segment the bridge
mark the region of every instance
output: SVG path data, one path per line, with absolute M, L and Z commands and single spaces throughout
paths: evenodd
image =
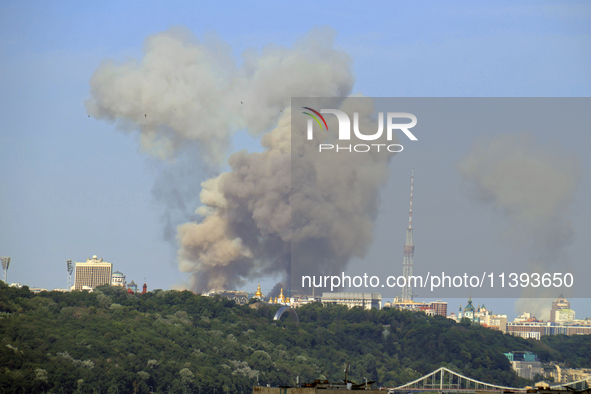
M 413 393 L 433 391 L 434 392 L 453 392 L 457 393 L 484 392 L 508 392 L 525 393 L 528 389 L 510 387 L 491 384 L 467 377 L 444 367 L 440 368 L 413 381 L 397 387 L 388 390 L 388 394 L 405 393 Z M 584 389 L 588 387 L 591 379 L 554 385 L 549 388 L 553 390 L 565 390 Z
M 554 385 L 550 386 L 550 389 L 557 390 L 563 389 L 572 390 L 584 390 L 590 387 L 591 387 L 591 377 L 590 377 L 588 378 L 587 378 L 571 382 Z
M 516 388 L 491 384 L 467 377 L 444 367 L 440 368 L 411 382 L 389 390 L 389 394 L 401 392 L 419 392 L 426 391 L 449 392 L 464 392 L 487 391 L 500 392 L 504 391 L 521 392 L 525 392 L 525 388 Z

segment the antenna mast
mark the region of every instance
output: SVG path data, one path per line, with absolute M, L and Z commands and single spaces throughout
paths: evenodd
M 411 177 L 410 207 L 409 214 L 409 225 L 406 231 L 406 241 L 404 247 L 403 274 L 405 278 L 405 285 L 403 289 L 402 298 L 403 301 L 413 301 L 412 287 L 410 283 L 410 277 L 413 276 L 413 263 L 414 251 L 412 222 L 412 201 L 413 197 L 414 175 L 414 169 L 413 167 Z

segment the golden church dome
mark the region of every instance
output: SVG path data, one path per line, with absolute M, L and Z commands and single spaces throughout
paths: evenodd
M 262 300 L 263 295 L 261 291 L 261 288 L 259 283 L 257 289 L 257 290 L 255 294 L 255 297 L 261 298 Z
M 285 300 L 283 293 L 283 289 L 282 288 L 279 296 L 277 300 L 277 302 L 279 302 L 283 303 Z

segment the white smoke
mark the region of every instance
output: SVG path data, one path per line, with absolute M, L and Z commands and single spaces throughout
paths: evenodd
M 512 226 L 510 231 L 512 238 L 517 238 L 529 247 L 531 257 L 528 268 L 533 271 L 544 272 L 557 264 L 566 264 L 564 248 L 572 242 L 574 231 L 570 217 L 569 209 L 580 180 L 580 160 L 570 152 L 563 152 L 555 146 L 548 148 L 541 147 L 535 144 L 531 135 L 522 133 L 514 135 L 504 135 L 493 140 L 486 144 L 477 144 L 467 156 L 462 159 L 459 165 L 460 174 L 474 185 L 479 198 L 505 214 L 511 220 Z M 520 312 L 526 311 L 531 312 L 540 318 L 549 316 L 550 303 L 523 298 L 516 305 Z

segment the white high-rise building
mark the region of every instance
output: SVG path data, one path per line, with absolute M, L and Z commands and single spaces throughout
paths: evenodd
M 96 255 L 84 262 L 77 262 L 75 268 L 75 279 L 74 290 L 80 290 L 93 289 L 98 286 L 103 285 L 111 285 L 112 281 L 112 263 L 104 262 L 102 258 L 98 259 Z

